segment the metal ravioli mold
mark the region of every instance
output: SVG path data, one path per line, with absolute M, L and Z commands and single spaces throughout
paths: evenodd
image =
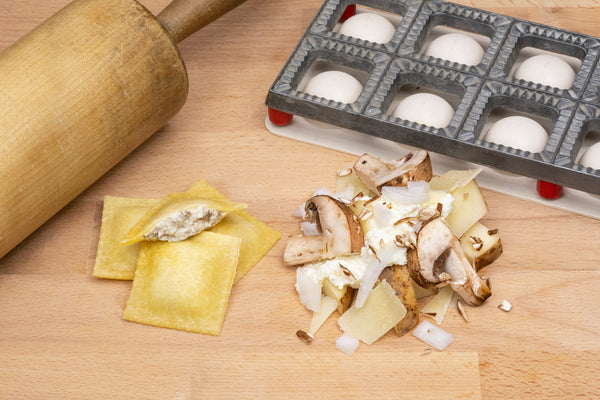
M 271 109 L 348 129 L 511 173 L 554 183 L 592 194 L 600 195 L 600 171 L 579 164 L 582 153 L 593 144 L 600 141 L 600 66 L 598 62 L 600 42 L 597 38 L 439 0 L 326 0 L 268 91 L 266 105 Z M 527 116 L 542 125 L 549 136 L 543 150 L 535 153 L 487 141 L 485 135 L 491 124 L 506 115 Z M 416 92 L 431 92 L 447 100 L 455 111 L 448 126 L 438 128 L 394 117 L 391 111 L 403 97 Z M 571 88 L 561 89 L 515 78 L 514 73 L 516 66 L 529 56 L 545 53 L 555 54 L 567 60 L 576 74 Z M 339 20 L 350 7 L 362 7 L 388 17 L 397 30 L 387 43 L 376 43 L 338 33 Z M 466 65 L 426 55 L 423 50 L 433 37 L 456 31 L 476 35 L 485 53 L 477 65 Z M 308 94 L 302 90 L 311 77 L 323 70 L 339 70 L 351 74 L 362 84 L 363 90 L 355 101 L 347 104 Z

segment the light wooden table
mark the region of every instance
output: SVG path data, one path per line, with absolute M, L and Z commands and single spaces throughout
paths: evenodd
M 99 206 L 104 196 L 157 197 L 189 187 L 203 177 L 233 200 L 248 202 L 250 212 L 285 235 L 298 232 L 292 213 L 317 187 L 333 187 L 335 171 L 355 158 L 349 155 L 277 137 L 265 130 L 265 97 L 269 87 L 322 3 L 318 0 L 251 0 L 180 44 L 190 77 L 190 97 L 181 112 L 156 134 L 0 261 L 0 399 L 74 399 L 343 398 L 483 398 L 487 399 L 540 398 L 592 398 L 600 394 L 600 302 L 597 292 L 600 282 L 600 222 L 486 190 L 490 210 L 484 221 L 501 232 L 505 253 L 486 273 L 492 280 L 493 295 L 482 307 L 469 309 L 471 323 L 467 323 L 452 309 L 442 325 L 456 340 L 446 351 L 422 355 L 425 345 L 411 336 L 399 338 L 389 334 L 372 346 L 362 345 L 351 358 L 334 349 L 334 339 L 340 334 L 335 320 L 328 321 L 310 346 L 298 341 L 295 330 L 308 327 L 310 315 L 300 304 L 294 290 L 295 272 L 280 265 L 283 241 L 279 242 L 233 290 L 221 336 L 213 337 L 125 322 L 121 317 L 132 283 L 94 279 L 91 273 L 98 231 Z M 600 8 L 595 0 L 556 1 L 462 0 L 464 4 L 600 37 Z M 4 49 L 68 2 L 64 0 L 1 0 L 0 5 L 0 49 Z M 148 0 L 141 2 L 157 14 L 166 4 L 166 0 Z M 496 308 L 503 298 L 514 304 L 513 312 L 505 313 Z

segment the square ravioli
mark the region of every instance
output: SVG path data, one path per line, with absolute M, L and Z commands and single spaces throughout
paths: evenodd
M 134 277 L 140 244 L 121 245 L 120 242 L 122 238 L 135 224 L 158 200 L 152 199 L 126 198 L 109 196 L 105 195 L 102 214 L 101 229 L 95 262 L 92 275 L 99 278 L 129 280 Z
M 131 321 L 151 325 L 190 331 L 212 335 L 219 335 L 223 322 L 238 262 L 241 238 L 205 231 L 186 240 L 177 242 L 142 242 L 132 289 L 124 313 L 124 319 Z

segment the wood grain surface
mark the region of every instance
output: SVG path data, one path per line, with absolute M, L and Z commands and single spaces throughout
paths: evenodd
M 126 322 L 121 317 L 132 283 L 95 279 L 91 274 L 97 241 L 101 201 L 105 195 L 154 198 L 189 188 L 197 179 L 206 179 L 232 200 L 249 203 L 249 212 L 287 236 L 299 232 L 293 212 L 317 187 L 333 187 L 336 169 L 352 161 L 354 156 L 276 137 L 264 129 L 265 97 L 271 84 L 321 5 L 321 0 L 250 0 L 179 44 L 189 74 L 190 92 L 184 108 L 165 126 L 0 261 L 0 398 L 7 399 L 257 399 L 304 398 L 508 399 L 595 398 L 600 392 L 600 302 L 596 291 L 600 285 L 600 222 L 485 190 L 490 210 L 484 223 L 501 231 L 505 254 L 485 272 L 492 282 L 493 296 L 481 307 L 468 309 L 469 324 L 452 309 L 442 325 L 456 340 L 446 351 L 422 355 L 426 345 L 411 336 L 399 338 L 390 333 L 372 346 L 362 345 L 352 357 L 335 350 L 334 339 L 340 335 L 335 319 L 328 321 L 310 346 L 298 341 L 295 330 L 308 327 L 310 314 L 302 307 L 293 288 L 295 272 L 280 265 L 284 240 L 277 243 L 255 268 L 234 287 L 221 335 L 214 337 Z M 538 0 L 522 1 L 484 0 L 459 3 L 600 37 L 600 8 L 596 1 Z M 64 0 L 0 0 L 0 50 L 5 48 L 68 3 Z M 141 2 L 157 15 L 166 5 L 167 0 L 145 0 Z M 505 298 L 515 306 L 510 313 L 501 312 L 496 306 Z

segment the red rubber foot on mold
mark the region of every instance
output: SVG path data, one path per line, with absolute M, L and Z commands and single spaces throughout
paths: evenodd
M 339 20 L 339 22 L 343 22 L 345 21 L 356 14 L 356 5 L 354 4 L 347 6 Z
M 268 107 L 268 117 L 271 123 L 278 126 L 285 126 L 291 123 L 293 118 L 293 114 L 291 114 L 281 111 Z
M 539 195 L 543 198 L 553 200 L 551 199 L 556 199 L 560 197 L 562 193 L 563 187 L 559 185 L 549 182 L 541 180 L 537 180 L 537 191 Z

